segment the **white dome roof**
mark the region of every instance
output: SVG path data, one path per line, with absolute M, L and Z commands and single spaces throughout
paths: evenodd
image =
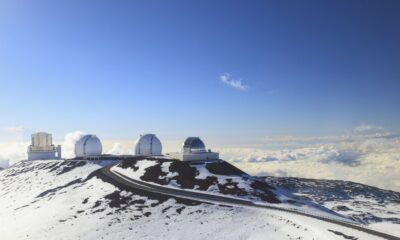
M 146 135 L 141 135 L 139 139 L 136 142 L 135 151 L 135 155 L 149 155 L 147 156 L 156 155 L 161 155 L 162 151 L 162 145 L 159 139 L 153 134 L 144 134 Z
M 93 156 L 97 156 L 102 154 L 102 144 L 98 137 L 95 135 L 83 135 L 75 144 L 75 155 L 78 157 Z

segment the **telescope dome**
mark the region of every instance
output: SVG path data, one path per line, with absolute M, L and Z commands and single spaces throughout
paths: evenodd
M 204 142 L 198 137 L 188 137 L 185 141 L 183 145 L 183 152 L 206 152 L 206 148 Z
M 145 134 L 140 136 L 138 140 L 136 142 L 135 151 L 135 155 L 149 156 L 156 155 L 161 155 L 162 153 L 162 145 L 160 140 L 153 134 Z
M 94 156 L 98 156 L 102 154 L 102 144 L 99 138 L 95 135 L 83 135 L 75 144 L 75 155 L 78 157 Z

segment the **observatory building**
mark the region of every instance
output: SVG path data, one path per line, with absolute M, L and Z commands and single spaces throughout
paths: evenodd
M 99 138 L 95 135 L 87 134 L 89 135 L 83 135 L 75 144 L 75 153 L 76 157 L 83 157 L 83 158 L 96 156 L 100 156 L 102 153 L 102 144 Z
M 145 134 L 140 136 L 138 140 L 136 141 L 135 150 L 135 155 L 144 156 L 153 156 L 162 155 L 162 145 L 160 140 L 153 134 Z
M 52 144 L 52 135 L 48 133 L 43 132 L 39 132 L 31 135 L 31 144 L 28 148 L 28 160 L 42 160 L 57 159 L 61 159 L 61 147 L 59 144 L 57 147 Z
M 209 149 L 207 151 L 204 142 L 198 137 L 188 137 L 185 141 L 183 145 L 182 151 L 179 153 L 171 153 L 167 155 L 172 158 L 176 158 L 185 161 L 194 161 L 211 160 L 215 160 L 219 159 L 219 153 L 215 152 L 213 152 Z

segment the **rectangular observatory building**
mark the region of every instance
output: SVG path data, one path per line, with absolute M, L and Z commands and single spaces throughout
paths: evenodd
M 198 137 L 188 137 L 185 141 L 183 145 L 182 151 L 177 153 L 168 153 L 167 156 L 171 158 L 178 159 L 185 161 L 199 161 L 218 160 L 219 158 L 219 153 L 215 152 L 213 152 L 209 149 L 207 152 L 204 142 Z
M 52 144 L 52 135 L 44 132 L 40 132 L 38 133 L 32 134 L 31 139 L 32 139 L 32 143 L 31 144 L 28 148 L 28 160 L 40 160 L 57 159 L 61 159 L 61 147 L 59 144 L 57 147 Z

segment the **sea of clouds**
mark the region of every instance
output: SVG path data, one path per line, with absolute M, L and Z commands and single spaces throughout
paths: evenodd
M 400 139 L 399 135 L 391 134 L 375 134 L 373 135 L 364 135 L 344 136 L 319 139 L 301 139 L 297 138 L 284 140 L 278 139 L 274 142 L 275 146 L 280 141 L 282 141 L 282 148 L 276 150 L 276 146 L 272 149 L 248 148 L 223 148 L 219 149 L 222 158 L 232 163 L 242 169 L 252 174 L 261 176 L 296 177 L 353 181 L 396 191 L 400 191 Z
M 396 191 L 400 191 L 400 135 L 392 133 L 385 132 L 383 128 L 366 125 L 361 125 L 349 134 L 338 136 L 316 137 L 301 137 L 285 136 L 265 137 L 257 147 L 227 147 L 217 148 L 221 158 L 252 174 L 262 176 L 266 175 L 284 177 L 296 177 L 353 181 Z M 27 158 L 26 152 L 29 142 L 17 142 L 10 144 L 0 144 L 0 167 L 5 168 L 19 161 Z M 116 155 L 133 154 L 134 142 L 122 143 L 115 141 L 103 141 L 103 152 Z M 63 158 L 74 158 L 74 143 L 85 133 L 77 131 L 67 134 L 61 144 L 63 148 Z M 168 146 L 168 141 L 164 140 L 162 144 Z M 170 145 L 176 146 L 176 142 Z

